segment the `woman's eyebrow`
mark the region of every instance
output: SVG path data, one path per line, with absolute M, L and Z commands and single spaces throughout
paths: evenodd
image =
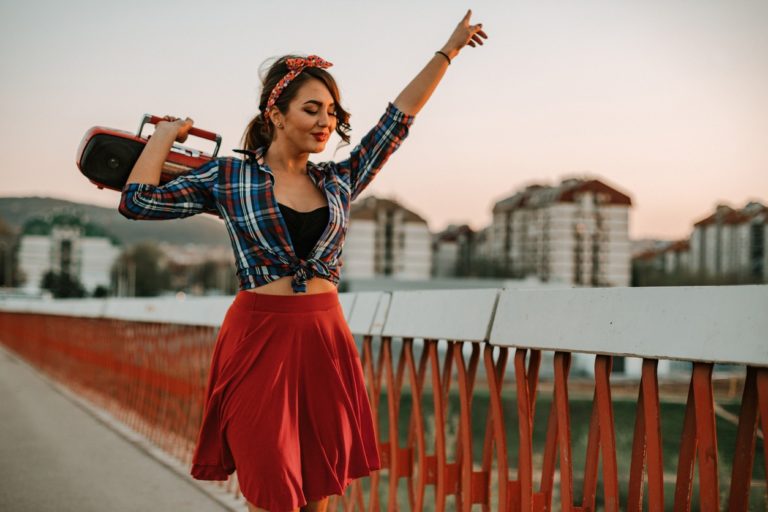
M 321 101 L 317 100 L 309 100 L 304 103 L 305 104 L 314 104 L 318 106 L 318 107 L 322 107 L 323 105 L 323 103 Z M 335 103 L 332 102 L 328 105 L 331 107 L 335 107 Z

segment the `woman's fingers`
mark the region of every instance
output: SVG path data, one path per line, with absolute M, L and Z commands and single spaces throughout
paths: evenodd
M 469 8 L 460 22 L 451 35 L 447 44 L 448 50 L 456 51 L 460 51 L 462 47 L 467 46 L 475 47 L 478 45 L 483 45 L 484 41 L 488 36 L 483 30 L 483 23 L 470 24 L 470 19 L 473 11 Z

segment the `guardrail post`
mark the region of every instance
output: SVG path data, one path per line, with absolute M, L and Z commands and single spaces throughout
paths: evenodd
M 595 361 L 595 387 L 586 456 L 582 507 L 586 510 L 595 510 L 597 483 L 598 461 L 598 451 L 602 454 L 603 483 L 604 491 L 604 509 L 608 512 L 619 510 L 618 476 L 617 472 L 613 409 L 611 400 L 610 377 L 613 357 L 605 355 L 597 355 Z
M 639 512 L 643 510 L 642 504 L 643 492 L 643 479 L 647 461 L 648 481 L 649 510 L 664 510 L 663 463 L 661 438 L 657 368 L 658 361 L 654 359 L 643 359 L 641 380 L 636 412 L 635 429 L 634 433 L 627 508 L 628 512 Z
M 375 436 L 378 444 L 382 464 L 382 468 L 386 466 L 385 453 L 386 447 L 381 441 L 379 426 L 380 419 L 379 408 L 381 389 L 382 362 L 381 349 L 378 364 L 374 368 L 372 341 L 372 335 L 365 335 L 363 341 L 363 347 L 362 362 L 365 375 L 368 382 L 369 399 L 371 406 Z M 368 511 L 373 512 L 379 512 L 380 508 L 378 496 L 379 481 L 380 477 L 379 471 L 375 471 L 370 478 L 370 490 Z
M 517 393 L 518 424 L 519 434 L 518 477 L 520 495 L 518 507 L 522 512 L 529 512 L 533 510 L 534 493 L 533 488 L 533 426 L 538 376 L 541 358 L 541 352 L 537 350 L 531 350 L 527 369 L 526 365 L 526 355 L 530 352 L 525 349 L 517 349 L 515 353 L 515 373 Z
M 686 406 L 683 430 L 681 438 L 675 494 L 675 510 L 688 511 L 691 507 L 693 473 L 696 458 L 698 457 L 700 509 L 706 511 L 719 511 L 719 486 L 717 470 L 717 462 L 718 458 L 714 411 L 714 401 L 712 391 L 712 363 L 694 363 Z
M 506 434 L 501 396 L 508 353 L 507 347 L 499 347 L 499 353 L 496 364 L 493 360 L 493 346 L 485 343 L 484 352 L 484 359 L 489 391 L 489 412 L 487 417 L 482 469 L 490 475 L 491 471 L 493 452 L 493 445 L 496 449 L 496 453 L 498 496 L 498 511 L 518 510 L 519 504 L 519 485 L 517 494 L 511 496 L 508 474 L 508 462 Z M 488 497 L 492 495 L 492 489 L 488 488 Z M 485 505 L 484 510 L 489 509 Z

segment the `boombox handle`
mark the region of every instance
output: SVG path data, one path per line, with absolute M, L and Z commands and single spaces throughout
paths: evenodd
M 215 142 L 215 148 L 211 156 L 214 158 L 217 156 L 222 140 L 221 136 L 212 132 L 193 127 L 189 131 L 189 135 L 191 135 Z M 163 118 L 149 114 L 145 114 L 140 125 L 137 135 L 140 137 L 145 124 L 156 124 L 164 120 Z

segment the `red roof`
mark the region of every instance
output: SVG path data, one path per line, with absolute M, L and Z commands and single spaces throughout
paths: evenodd
M 567 179 L 557 186 L 530 185 L 522 191 L 495 203 L 492 212 L 511 211 L 529 206 L 534 207 L 541 207 L 557 203 L 575 203 L 581 194 L 590 192 L 601 197 L 600 204 L 628 205 L 629 207 L 632 203 L 629 196 L 597 179 Z
M 665 250 L 665 252 L 684 252 L 690 250 L 690 244 L 688 240 L 681 240 L 671 243 Z
M 564 191 L 559 198 L 560 202 L 576 202 L 576 198 L 580 193 L 591 192 L 597 194 L 604 194 L 608 199 L 602 203 L 606 204 L 631 205 L 631 198 L 627 195 L 613 188 L 598 180 L 588 180 L 574 187 Z
M 715 212 L 698 222 L 694 223 L 694 227 L 704 226 L 717 223 L 733 225 L 741 224 L 750 221 L 760 215 L 768 212 L 768 208 L 763 206 L 758 203 L 751 203 L 741 210 L 735 210 L 729 206 L 721 204 L 717 206 Z

